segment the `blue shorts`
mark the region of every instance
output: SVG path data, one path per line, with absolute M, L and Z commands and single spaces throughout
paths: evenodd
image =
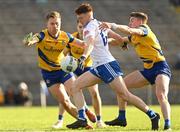
M 78 67 L 74 72 L 75 75 L 78 76 L 79 76 L 84 73 L 90 70 L 92 68 L 90 67 L 85 67 L 84 70 L 83 70 Z
M 160 62 L 154 63 L 154 66 L 150 69 L 145 69 L 141 71 L 140 71 L 143 76 L 152 84 L 155 84 L 156 77 L 160 74 L 162 74 L 167 75 L 170 79 L 171 77 L 171 72 L 169 67 L 166 61 L 162 61 Z
M 53 71 L 48 71 L 41 69 L 42 76 L 47 86 L 48 87 L 49 87 L 57 83 L 63 83 L 70 79 L 73 75 L 73 73 L 67 73 L 61 70 Z
M 95 68 L 90 69 L 90 72 L 94 75 L 98 77 L 106 83 L 109 83 L 113 81 L 116 77 L 120 76 L 124 75 L 123 74 L 120 67 L 119 63 L 117 61 L 114 61 L 107 63 L 99 66 Z

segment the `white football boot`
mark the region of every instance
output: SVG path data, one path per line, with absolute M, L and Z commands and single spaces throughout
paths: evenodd
M 106 124 L 101 120 L 100 120 L 96 122 L 96 127 L 99 128 L 105 128 L 106 126 Z
M 63 120 L 59 120 L 54 124 L 53 124 L 52 128 L 57 129 L 59 129 L 63 127 Z

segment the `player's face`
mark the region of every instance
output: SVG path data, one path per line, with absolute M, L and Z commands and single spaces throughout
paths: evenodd
M 135 17 L 130 17 L 129 25 L 130 26 L 128 27 L 135 28 L 142 24 L 142 21 L 139 19 Z
M 47 28 L 49 33 L 53 36 L 55 36 L 59 33 L 61 25 L 61 21 L 60 18 L 49 18 L 48 22 L 47 23 Z
M 77 15 L 77 18 L 79 22 L 80 23 L 84 26 L 88 23 L 90 18 L 89 13 L 82 13 L 84 14 Z
M 84 34 L 83 33 L 83 26 L 79 21 L 77 25 L 77 30 L 80 35 Z

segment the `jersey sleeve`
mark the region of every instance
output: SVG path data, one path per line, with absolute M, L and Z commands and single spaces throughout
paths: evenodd
M 45 36 L 45 33 L 44 32 L 40 32 L 37 36 L 39 40 L 40 43 L 44 38 Z
M 148 30 L 146 26 L 142 25 L 140 25 L 139 28 L 140 29 L 143 31 L 143 35 L 141 36 L 145 36 L 144 37 L 148 35 Z
M 67 43 L 70 43 L 74 41 L 74 37 L 69 33 L 67 33 L 68 39 L 69 37 L 69 42 Z

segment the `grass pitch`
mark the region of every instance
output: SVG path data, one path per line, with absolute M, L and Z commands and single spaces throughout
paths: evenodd
M 83 130 L 85 129 L 71 130 L 66 128 L 66 124 L 72 123 L 72 122 L 76 120 L 74 119 L 66 113 L 64 117 L 64 126 L 62 129 L 56 130 L 51 128 L 52 124 L 56 122 L 57 120 L 58 108 L 56 107 L 49 107 L 45 108 L 37 107 L 0 107 L 0 131 L 19 131 L 27 131 L 25 132 L 34 131 L 38 132 L 49 131 L 58 131 L 67 132 L 71 131 L 75 132 L 84 131 L 94 132 L 99 131 L 105 132 L 106 131 L 142 131 L 140 132 L 146 131 L 150 131 L 151 129 L 151 123 L 149 119 L 145 114 L 134 107 L 130 105 L 127 109 L 127 120 L 128 124 L 126 128 L 118 127 L 109 127 L 101 129 L 97 129 L 93 123 L 94 129 L 92 130 Z M 172 127 L 173 131 L 180 131 L 180 106 L 172 106 Z M 103 118 L 104 121 L 114 119 L 117 115 L 118 111 L 118 107 L 114 106 L 103 106 L 102 110 Z M 164 129 L 163 128 L 163 118 L 159 106 L 151 106 L 152 109 L 160 113 L 161 117 L 161 123 L 160 130 Z

